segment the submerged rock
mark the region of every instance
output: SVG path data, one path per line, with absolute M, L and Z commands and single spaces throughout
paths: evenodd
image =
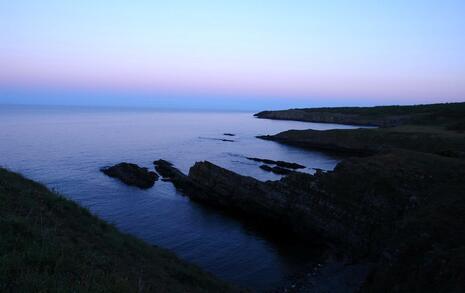
M 231 139 L 217 138 L 202 137 L 198 137 L 201 139 L 212 140 L 214 140 L 226 142 L 234 142 L 236 141 Z
M 254 157 L 247 157 L 248 160 L 256 161 L 257 162 L 261 162 L 267 164 L 272 164 L 270 165 L 276 164 L 276 161 L 267 159 L 263 159 Z
M 113 166 L 101 168 L 100 171 L 109 176 L 118 179 L 127 185 L 136 186 L 140 188 L 145 189 L 152 187 L 158 179 L 158 175 L 154 172 L 150 171 L 146 168 L 139 167 L 138 165 L 130 163 L 123 162 Z

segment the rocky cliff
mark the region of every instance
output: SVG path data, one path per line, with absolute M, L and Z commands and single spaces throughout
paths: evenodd
M 425 275 L 429 269 L 438 273 L 442 270 L 448 271 L 448 280 L 460 281 L 463 275 L 453 275 L 448 263 L 440 267 L 429 263 L 428 259 L 440 262 L 444 251 L 450 251 L 449 245 L 453 245 L 454 249 L 463 250 L 463 242 L 450 240 L 454 233 L 460 233 L 465 217 L 459 216 L 465 212 L 464 198 L 459 196 L 461 190 L 465 190 L 465 162 L 430 154 L 402 151 L 396 151 L 365 158 L 354 158 L 343 161 L 332 171 L 313 175 L 295 172 L 278 181 L 261 182 L 253 178 L 240 175 L 208 162 L 197 162 L 186 176 L 171 166 L 171 172 L 177 174 L 172 180 L 175 185 L 182 187 L 183 191 L 194 200 L 227 210 L 231 210 L 267 224 L 273 229 L 286 229 L 304 238 L 323 239 L 353 259 L 365 259 L 379 263 L 375 270 L 365 285 L 364 290 L 376 292 L 381 288 L 394 289 L 398 278 L 389 268 L 400 265 L 405 272 L 403 289 L 414 288 L 407 278 L 419 278 L 415 286 L 428 290 L 428 283 L 420 280 L 426 276 L 411 276 L 404 265 L 408 260 L 408 251 L 415 250 L 415 261 L 410 263 Z M 445 280 L 436 278 L 433 283 L 439 288 Z M 427 217 L 428 213 L 439 218 L 432 220 Z M 433 207 L 441 207 L 445 209 L 440 212 Z M 378 282 L 384 282 L 383 287 L 377 286 Z

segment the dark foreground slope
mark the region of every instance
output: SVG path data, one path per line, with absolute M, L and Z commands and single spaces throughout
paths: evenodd
M 194 266 L 181 261 L 172 254 L 162 249 L 151 246 L 133 237 L 120 232 L 112 226 L 90 214 L 88 211 L 48 190 L 44 186 L 24 178 L 19 175 L 0 168 L 0 292 L 7 292 L 225 292 L 232 291 L 230 287 Z
M 465 103 L 447 103 L 443 104 L 418 105 L 408 106 L 388 106 L 366 107 L 346 107 L 324 108 L 310 108 L 294 109 L 274 111 L 262 111 L 254 115 L 260 118 L 283 120 L 291 120 L 311 122 L 333 123 L 359 125 L 365 125 L 385 127 L 390 127 L 409 124 L 424 125 L 441 125 L 453 129 L 465 129 Z

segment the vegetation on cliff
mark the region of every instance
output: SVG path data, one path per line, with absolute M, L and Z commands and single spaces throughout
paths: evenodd
M 259 118 L 302 121 L 313 122 L 334 123 L 388 127 L 410 124 L 419 125 L 440 125 L 448 129 L 461 130 L 465 130 L 465 103 L 445 103 L 441 104 L 416 105 L 408 106 L 388 106 L 366 107 L 335 107 L 291 109 L 287 110 L 271 111 L 262 111 L 254 115 Z
M 337 220 L 340 215 L 353 218 L 348 226 L 341 230 L 353 240 L 352 245 L 370 253 L 377 263 L 361 289 L 362 292 L 465 292 L 465 235 L 462 230 L 465 225 L 465 172 L 465 103 L 444 104 L 409 106 L 392 106 L 365 108 L 333 108 L 295 109 L 273 112 L 263 112 L 256 115 L 261 118 L 298 120 L 320 122 L 332 122 L 384 126 L 376 129 L 354 129 L 319 131 L 313 130 L 288 130 L 275 135 L 259 136 L 265 139 L 312 149 L 320 149 L 365 155 L 344 160 L 331 172 L 319 176 L 318 185 L 326 197 L 346 208 L 336 210 L 334 204 L 326 207 L 331 211 L 338 211 L 332 218 Z M 296 180 L 295 175 L 282 179 L 295 188 L 299 185 L 310 194 L 316 180 Z
M 233 290 L 229 286 L 197 268 L 180 260 L 170 252 L 151 246 L 140 240 L 120 232 L 114 227 L 92 215 L 87 210 L 49 190 L 43 186 L 19 175 L 0 168 L 0 292 L 227 292 Z

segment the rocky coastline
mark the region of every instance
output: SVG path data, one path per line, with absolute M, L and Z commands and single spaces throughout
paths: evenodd
M 372 288 L 395 289 L 400 280 L 404 289 L 422 288 L 426 290 L 432 285 L 442 289 L 442 279 L 434 279 L 432 284 L 424 282 L 422 274 L 431 273 L 441 275 L 444 268 L 448 269 L 447 278 L 461 289 L 462 276 L 454 275 L 448 265 L 430 266 L 429 259 L 439 261 L 452 246 L 460 251 L 465 251 L 461 242 L 465 236 L 453 236 L 449 227 L 458 227 L 465 223 L 464 217 L 457 218 L 453 215 L 465 205 L 465 200 L 461 195 L 465 187 L 462 178 L 465 178 L 465 162 L 432 154 L 404 151 L 396 151 L 369 157 L 348 159 L 341 162 L 334 171 L 318 172 L 314 175 L 294 172 L 278 181 L 263 182 L 250 177 L 240 175 L 205 161 L 194 164 L 187 175 L 181 172 L 168 162 L 161 160 L 154 162 L 158 171 L 191 199 L 222 210 L 231 211 L 240 217 L 244 216 L 275 229 L 290 231 L 303 239 L 318 239 L 326 243 L 352 262 L 363 264 L 375 264 L 362 288 L 362 292 L 379 292 Z M 404 263 L 412 261 L 408 265 L 416 265 L 421 275 L 406 275 L 399 279 L 392 279 L 395 273 L 386 268 L 396 266 L 403 267 Z M 424 213 L 433 218 L 441 217 L 441 222 L 423 218 Z M 408 252 L 416 249 L 415 259 L 410 261 Z M 433 233 L 438 230 L 445 230 L 441 236 Z M 435 206 L 442 206 L 446 210 L 435 210 Z M 423 241 L 423 247 L 417 247 L 418 241 Z M 454 214 L 446 214 L 449 209 L 454 210 Z M 448 194 L 448 200 L 444 201 L 444 193 Z M 454 204 L 448 205 L 450 199 Z
M 280 180 L 264 182 L 251 177 L 241 175 L 206 161 L 195 163 L 186 175 L 171 163 L 164 160 L 154 161 L 155 169 L 159 174 L 192 200 L 226 212 L 277 232 L 289 233 L 307 243 L 316 243 L 327 248 L 331 260 L 319 270 L 319 274 L 306 276 L 301 289 L 318 291 L 339 287 L 338 281 L 354 277 L 359 281 L 347 292 L 465 292 L 465 235 L 462 230 L 465 225 L 465 180 L 465 135 L 463 131 L 446 127 L 451 124 L 458 125 L 453 119 L 440 119 L 441 123 L 425 125 L 421 123 L 382 128 L 317 131 L 313 130 L 289 130 L 275 135 L 259 136 L 259 138 L 311 149 L 338 152 L 354 155 L 343 160 L 331 171 L 318 170 L 313 174 L 298 172 L 306 166 L 295 163 L 252 157 L 245 158 L 262 164 L 260 168 L 283 176 Z
M 408 106 L 387 106 L 365 107 L 339 107 L 307 108 L 294 109 L 270 111 L 262 111 L 253 115 L 258 118 L 282 120 L 287 120 L 322 123 L 332 123 L 354 125 L 384 127 L 393 127 L 411 124 L 446 124 L 452 129 L 459 129 L 463 130 L 465 124 L 463 116 L 465 109 L 465 103 L 445 103 L 441 104 L 414 105 Z

